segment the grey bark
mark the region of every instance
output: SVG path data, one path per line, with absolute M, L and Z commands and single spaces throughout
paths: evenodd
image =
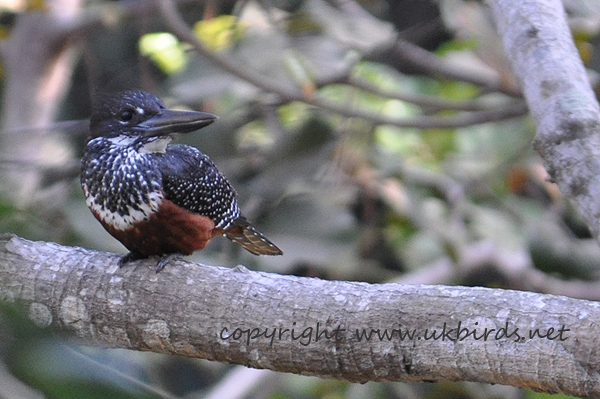
M 119 270 L 116 255 L 40 242 L 32 242 L 12 236 L 3 236 L 0 242 L 0 299 L 21 302 L 36 325 L 63 330 L 83 344 L 148 351 L 221 361 L 254 367 L 357 382 L 376 381 L 416 381 L 463 380 L 505 384 L 579 396 L 600 397 L 600 376 L 597 371 L 600 360 L 596 327 L 600 322 L 600 303 L 564 297 L 498 289 L 327 281 L 249 271 L 242 267 L 231 269 L 177 261 L 158 274 L 154 272 L 155 260 L 139 261 Z M 392 334 L 390 339 L 372 335 L 370 341 L 357 339 L 356 329 Z M 393 329 L 415 334 L 403 339 Z M 537 330 L 541 336 L 529 336 Z M 317 325 L 321 335 L 317 341 Z M 431 338 L 434 329 L 437 339 Z
M 599 238 L 600 228 L 600 124 L 600 108 L 589 83 L 589 79 L 571 36 L 566 20 L 564 9 L 560 0 L 489 0 L 506 53 L 519 80 L 538 131 L 533 144 L 544 160 L 546 168 L 559 187 L 563 195 L 569 198 L 582 215 L 595 237 Z

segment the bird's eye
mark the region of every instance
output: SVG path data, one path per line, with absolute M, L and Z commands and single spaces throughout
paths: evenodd
M 132 119 L 133 117 L 133 112 L 130 110 L 123 110 L 120 115 L 120 119 L 123 121 L 128 121 Z

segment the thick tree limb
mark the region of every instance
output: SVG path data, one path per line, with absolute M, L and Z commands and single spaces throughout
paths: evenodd
M 490 0 L 505 50 L 520 81 L 537 128 L 534 145 L 545 161 L 546 168 L 565 196 L 569 198 L 585 219 L 595 237 L 600 237 L 600 145 L 600 108 L 589 83 L 589 79 L 572 39 L 567 24 L 561 0 L 527 0 L 516 2 L 508 0 Z
M 600 397 L 600 376 L 597 371 L 600 363 L 596 326 L 600 323 L 600 304 L 571 298 L 514 291 L 459 287 L 341 282 L 253 272 L 241 267 L 229 269 L 176 261 L 160 274 L 154 272 L 155 260 L 135 263 L 122 269 L 117 268 L 115 255 L 4 236 L 0 240 L 0 299 L 25 303 L 31 318 L 40 326 L 51 326 L 78 338 L 83 344 L 159 352 L 236 363 L 252 367 L 360 382 L 371 381 L 418 381 L 463 380 L 497 383 L 580 396 Z M 392 334 L 391 339 L 380 339 L 375 332 L 369 341 L 357 339 L 356 329 Z M 398 330 L 416 335 L 399 339 Z M 544 338 L 528 336 L 537 329 Z M 483 339 L 487 327 L 488 339 Z

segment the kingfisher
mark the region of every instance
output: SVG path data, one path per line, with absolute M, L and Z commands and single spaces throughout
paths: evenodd
M 158 274 L 173 257 L 190 254 L 205 247 L 214 236 L 224 235 L 254 255 L 282 255 L 282 251 L 254 227 L 241 212 L 236 191 L 207 155 L 188 145 L 170 144 L 174 134 L 192 132 L 212 124 L 218 117 L 210 113 L 167 109 L 163 101 L 152 94 L 141 90 L 129 90 L 123 92 L 103 95 L 94 102 L 90 122 L 90 135 L 82 161 L 80 180 L 87 206 L 106 230 L 130 251 L 118 261 L 120 267 L 133 260 L 157 256 L 161 257 L 155 270 Z

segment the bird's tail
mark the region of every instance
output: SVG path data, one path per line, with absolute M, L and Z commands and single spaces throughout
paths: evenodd
M 233 223 L 231 227 L 224 231 L 224 235 L 248 251 L 255 255 L 282 255 L 283 253 L 280 249 L 262 234 L 258 231 L 243 217 L 238 217 Z

